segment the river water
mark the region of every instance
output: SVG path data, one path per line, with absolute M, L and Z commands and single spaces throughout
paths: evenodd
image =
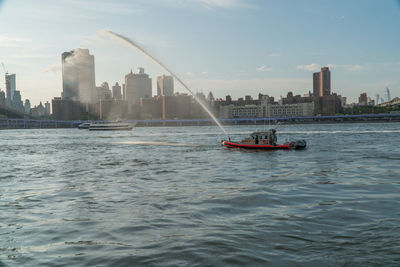
M 278 142 L 295 139 L 307 139 L 308 149 L 301 151 L 246 151 L 221 147 L 219 142 L 224 137 L 218 127 L 170 127 L 136 128 L 129 132 L 90 132 L 86 130 L 70 129 L 0 130 L 0 266 L 196 266 L 313 265 L 371 265 L 398 266 L 400 259 L 400 123 L 349 124 L 279 125 Z M 227 126 L 233 140 L 240 139 L 261 126 Z

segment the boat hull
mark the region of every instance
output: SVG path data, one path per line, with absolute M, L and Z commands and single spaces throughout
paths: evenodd
M 128 131 L 133 129 L 133 125 L 129 124 L 111 123 L 93 123 L 95 124 L 90 124 L 89 131 L 124 131 L 122 130 Z
M 133 129 L 134 128 L 130 126 L 128 127 L 107 127 L 109 128 L 105 127 L 91 127 L 93 126 L 89 127 L 89 131 L 129 131 Z
M 79 125 L 78 124 L 78 129 L 89 129 L 90 125 L 90 123 L 83 123 Z
M 246 144 L 238 143 L 227 141 L 222 141 L 222 145 L 229 148 L 236 148 L 251 149 L 270 150 L 286 149 L 287 150 L 293 148 L 289 145 L 277 145 L 257 144 Z
M 230 148 L 253 149 L 262 150 L 286 150 L 293 149 L 298 150 L 305 149 L 306 147 L 306 141 L 304 140 L 299 140 L 292 142 L 286 143 L 282 145 L 278 145 L 258 144 L 250 144 L 238 143 L 230 141 L 226 141 L 224 139 L 221 143 L 221 145 Z

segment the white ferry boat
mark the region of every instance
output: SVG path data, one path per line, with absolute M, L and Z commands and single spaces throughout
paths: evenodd
M 132 130 L 134 126 L 133 124 L 127 123 L 122 123 L 116 122 L 118 123 L 91 123 L 88 129 L 90 130 L 88 131 L 113 131 L 128 130 Z

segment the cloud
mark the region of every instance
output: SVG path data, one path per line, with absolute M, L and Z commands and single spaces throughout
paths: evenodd
M 191 72 L 186 72 L 185 75 L 189 76 L 193 76 L 193 73 Z
M 69 0 L 65 2 L 67 3 L 75 8 L 79 8 L 81 10 L 86 10 L 95 13 L 103 13 L 119 15 L 129 15 L 139 13 L 143 10 L 136 5 L 131 3 L 111 2 L 92 1 L 74 0 Z
M 268 55 L 271 57 L 279 57 L 280 55 L 281 54 L 273 53 Z
M 344 68 L 348 71 L 360 71 L 365 69 L 365 67 L 360 65 L 343 65 Z
M 261 66 L 257 68 L 256 71 L 263 72 L 268 72 L 273 70 L 273 68 L 271 67 Z
M 247 2 L 242 0 L 197 0 L 200 2 L 206 7 L 209 8 L 215 7 L 220 8 L 226 8 L 224 9 L 233 8 L 250 8 L 254 7 L 254 6 Z
M 321 65 L 316 63 L 311 63 L 313 64 L 305 65 L 297 65 L 296 68 L 297 69 L 309 71 L 317 71 L 321 69 Z
M 337 70 L 342 70 L 350 72 L 357 71 L 365 70 L 366 68 L 367 67 L 357 64 L 327 64 L 323 66 L 326 66 L 330 68 L 330 69 Z M 304 70 L 309 71 L 318 71 L 323 67 L 321 64 L 313 63 L 312 64 L 306 65 L 300 65 L 296 66 L 296 69 Z
M 20 47 L 24 46 L 25 43 L 29 41 L 28 40 L 16 37 L 14 37 L 6 35 L 0 35 L 0 47 Z
M 336 16 L 336 19 L 339 20 L 344 20 L 345 18 L 345 16 Z

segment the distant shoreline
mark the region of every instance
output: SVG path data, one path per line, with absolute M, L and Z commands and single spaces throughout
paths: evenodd
M 348 115 L 326 116 L 298 117 L 272 118 L 246 118 L 224 119 L 220 119 L 221 124 L 225 126 L 246 125 L 267 125 L 279 123 L 284 124 L 324 124 L 347 123 L 369 123 L 392 122 L 400 122 L 400 114 L 368 114 L 364 115 Z M 61 128 L 77 128 L 79 124 L 86 122 L 87 121 L 66 121 L 44 120 L 14 119 L 0 119 L 0 129 L 38 129 Z M 186 120 L 124 120 L 123 122 L 135 123 L 137 127 L 169 127 L 192 126 L 207 126 L 216 125 L 214 121 L 210 119 L 188 119 Z
M 400 119 L 396 119 L 388 120 L 381 119 L 379 120 L 355 120 L 351 121 L 347 120 L 341 121 L 332 120 L 314 121 L 288 121 L 280 122 L 281 125 L 285 125 L 306 124 L 331 124 L 350 123 L 348 124 L 355 123 L 380 123 L 384 122 L 393 123 L 400 122 Z M 217 125 L 214 123 L 210 123 L 190 124 L 191 123 L 179 125 L 171 123 L 167 123 L 164 125 L 158 124 L 160 123 L 154 124 L 147 124 L 149 125 L 137 123 L 135 127 L 174 127 L 197 126 L 208 126 Z M 223 126 L 228 126 L 255 125 L 265 125 L 267 124 L 261 123 L 248 123 L 228 124 L 224 123 Z M 275 123 L 273 122 L 270 124 L 272 125 Z

